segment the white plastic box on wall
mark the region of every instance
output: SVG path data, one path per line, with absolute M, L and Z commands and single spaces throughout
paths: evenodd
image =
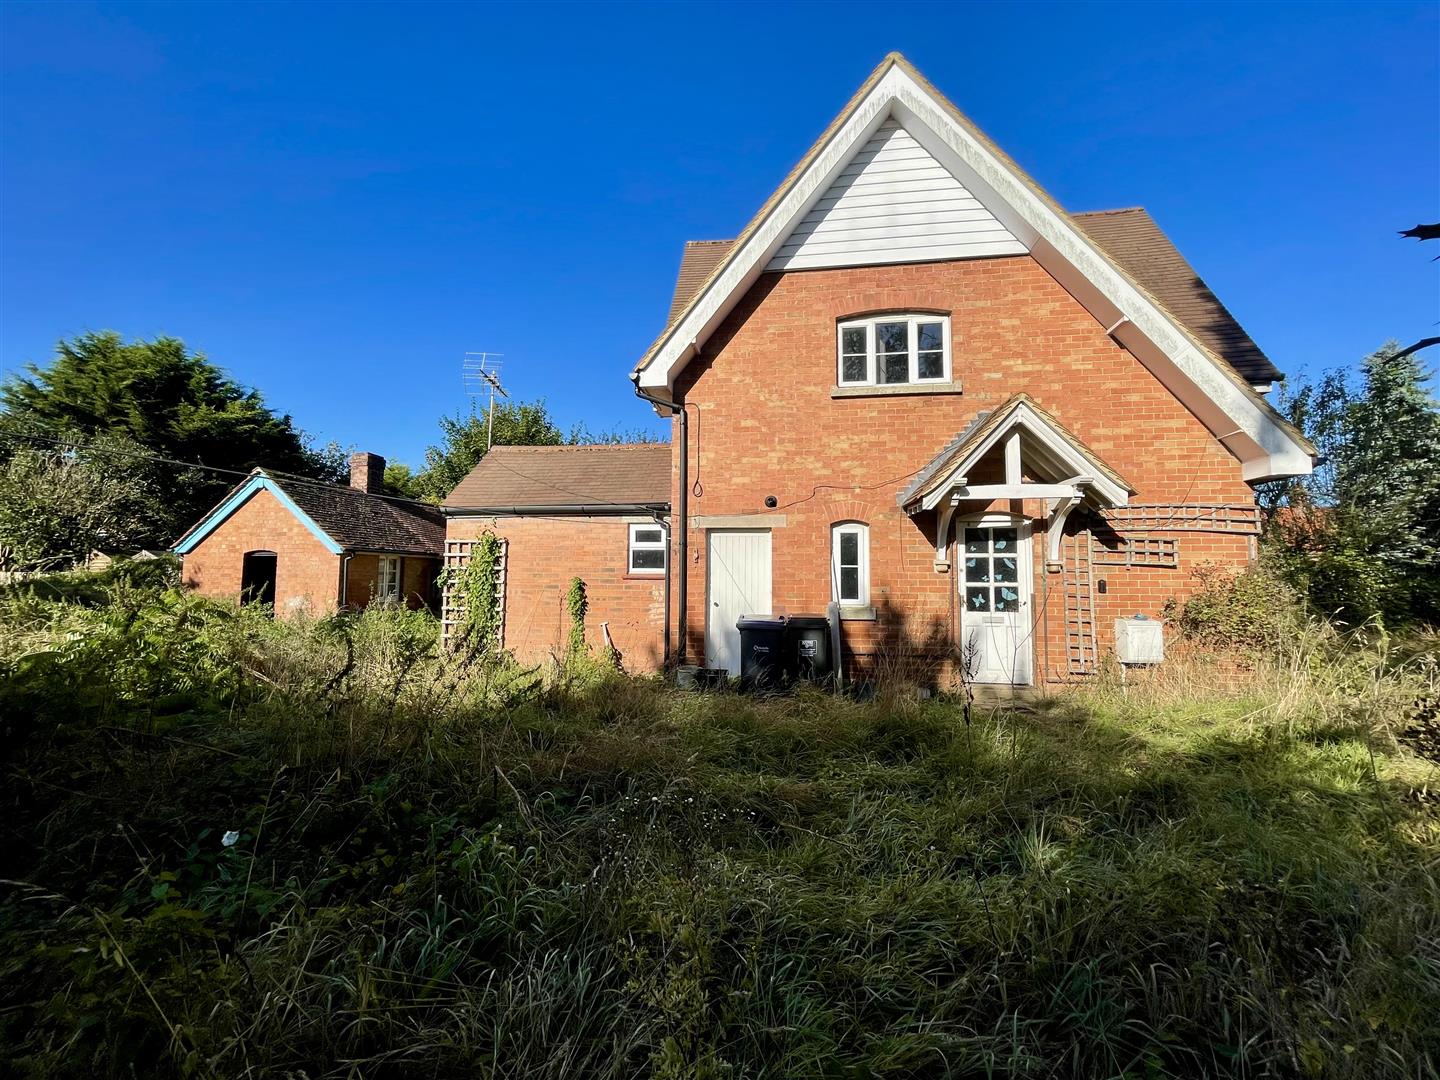
M 1164 658 L 1163 621 L 1138 615 L 1134 617 L 1115 619 L 1116 654 L 1120 662 L 1127 665 L 1152 665 L 1161 663 Z

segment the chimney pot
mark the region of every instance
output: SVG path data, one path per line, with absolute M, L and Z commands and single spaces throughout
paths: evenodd
M 385 459 L 378 455 L 366 452 L 355 452 L 350 459 L 350 486 L 370 494 L 381 494 L 383 490 L 383 476 L 385 468 Z

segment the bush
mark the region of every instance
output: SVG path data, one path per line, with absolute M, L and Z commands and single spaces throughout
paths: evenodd
M 1240 570 L 1216 563 L 1204 563 L 1191 571 L 1196 587 L 1183 603 L 1170 598 L 1163 611 L 1164 617 L 1175 625 L 1185 639 L 1209 648 L 1254 652 L 1274 649 L 1285 635 L 1298 632 L 1302 625 L 1299 601 L 1286 582 L 1267 565 L 1254 566 Z

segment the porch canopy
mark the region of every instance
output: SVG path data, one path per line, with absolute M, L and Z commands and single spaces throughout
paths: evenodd
M 949 571 L 948 546 L 951 521 L 964 504 L 987 504 L 996 500 L 1043 500 L 1046 510 L 1046 563 L 1053 567 L 1060 563 L 1060 543 L 1067 517 L 1082 502 L 1097 508 L 1125 506 L 1134 490 L 1128 482 L 1025 393 L 1013 395 L 993 411 L 980 414 L 934 457 L 896 497 L 900 505 L 911 517 L 933 509 L 937 514 L 935 565 L 937 572 Z

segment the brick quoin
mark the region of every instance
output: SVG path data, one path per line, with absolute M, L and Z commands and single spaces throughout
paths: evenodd
M 634 673 L 658 672 L 664 660 L 664 576 L 628 575 L 628 527 L 631 522 L 651 522 L 649 518 L 558 516 L 540 517 L 451 517 L 446 525 L 448 540 L 473 540 L 486 531 L 508 540 L 505 627 L 505 646 L 520 662 L 533 665 L 564 654 L 570 627 L 566 598 L 572 579 L 578 576 L 586 585 L 589 608 L 586 624 L 586 642 L 597 652 L 603 645 L 601 623 L 606 621 L 625 670 Z
M 863 659 L 881 638 L 902 631 L 909 641 L 953 641 L 957 624 L 956 575 L 933 570 L 935 514 L 911 518 L 898 507 L 895 494 L 975 415 L 1025 391 L 1138 489 L 1131 503 L 1250 504 L 1255 500 L 1238 463 L 1179 401 L 1030 256 L 1009 257 L 920 264 L 765 273 L 680 376 L 675 395 L 693 407 L 690 468 L 703 490 L 689 500 L 692 515 L 783 514 L 787 524 L 772 531 L 773 602 L 776 613 L 822 612 L 830 599 L 830 526 L 853 519 L 870 526 L 871 602 L 882 616 L 876 623 L 845 622 L 846 649 Z M 961 394 L 830 398 L 836 383 L 836 322 L 858 314 L 918 310 L 950 313 L 953 375 Z M 1208 561 L 1240 568 L 1253 556 L 1253 537 L 1187 532 L 1144 534 L 1179 539 L 1178 569 L 1095 567 L 1108 590 L 1094 598 L 1101 654 L 1113 644 L 1113 618 L 1140 613 L 1157 617 L 1168 599 L 1190 594 L 1193 568 Z M 1066 668 L 1061 575 L 1044 572 L 1044 506 L 1035 501 L 990 507 L 1023 513 L 1032 520 L 1036 681 L 1060 681 Z M 688 653 L 704 657 L 706 533 L 690 530 Z M 772 512 L 763 503 L 772 494 L 780 504 Z M 678 459 L 671 504 L 678 501 Z M 985 509 L 966 503 L 962 515 Z

